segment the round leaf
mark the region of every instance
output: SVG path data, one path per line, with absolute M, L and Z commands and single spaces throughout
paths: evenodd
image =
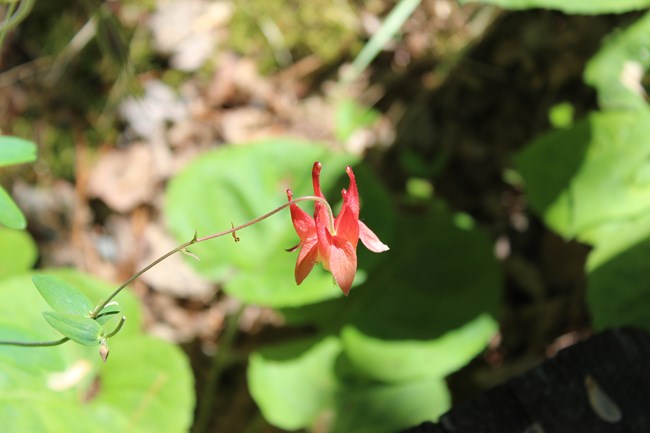
M 280 139 L 253 144 L 227 147 L 201 156 L 170 182 L 166 198 L 166 215 L 171 230 L 180 241 L 188 241 L 197 231 L 199 237 L 229 229 L 232 224 L 237 225 L 260 216 L 287 202 L 285 189 L 292 188 L 296 196 L 314 194 L 311 185 L 311 168 L 315 160 L 323 163 L 321 182 L 325 191 L 329 190 L 336 180 L 343 174 L 345 165 L 353 162 L 351 157 L 332 153 L 321 146 L 292 140 Z M 331 275 L 317 266 L 300 287 L 296 286 L 293 274 L 297 253 L 288 253 L 284 250 L 297 244 L 299 240 L 291 222 L 289 211 L 285 210 L 279 214 L 238 232 L 239 242 L 234 242 L 230 235 L 190 247 L 190 251 L 199 257 L 200 261 L 191 260 L 196 269 L 209 278 L 223 283 L 227 292 L 247 302 L 272 306 L 293 306 L 339 296 L 341 291 L 332 284 Z M 311 203 L 302 207 L 311 213 Z
M 36 246 L 33 240 L 29 234 L 23 231 L 0 228 L 0 279 L 4 278 L 10 275 L 14 275 L 23 273 L 30 269 L 36 260 L 37 252 Z
M 631 218 L 648 212 L 650 208 L 650 153 L 650 111 L 639 111 L 594 113 L 571 128 L 552 132 L 535 141 L 518 154 L 515 161 L 525 181 L 527 195 L 532 206 L 554 230 L 566 237 L 576 237 L 582 240 L 585 233 L 600 225 Z M 600 240 L 584 239 L 591 242 Z M 550 165 L 554 169 L 549 172 Z
M 0 345 L 0 418 L 5 431 L 52 433 L 107 433 L 121 431 L 136 431 L 140 433 L 177 433 L 189 430 L 194 407 L 194 390 L 191 369 L 181 350 L 171 344 L 141 335 L 140 315 L 135 297 L 128 290 L 117 296 L 123 311 L 128 318 L 125 328 L 115 339 L 109 340 L 110 355 L 106 364 L 102 363 L 97 352 L 97 346 L 89 347 L 69 342 L 61 346 L 33 349 Z M 49 306 L 31 285 L 30 275 L 23 275 L 0 280 L 0 338 L 26 341 L 53 340 L 61 335 L 44 323 L 40 312 Z M 80 290 L 93 300 L 108 296 L 113 286 L 83 274 L 69 270 L 47 270 L 47 275 L 54 275 Z
M 335 361 L 341 352 L 341 343 L 336 337 L 329 337 L 319 341 L 311 340 L 286 344 L 254 353 L 249 359 L 248 382 L 250 391 L 265 418 L 274 425 L 284 429 L 293 430 L 312 425 L 322 413 L 333 406 L 335 394 L 338 387 L 338 380 L 334 372 Z
M 11 229 L 24 229 L 26 226 L 26 221 L 24 216 L 13 200 L 6 191 L 5 189 L 0 186 L 0 223 Z
M 386 264 L 370 274 L 368 280 L 349 301 L 350 324 L 365 335 L 387 340 L 417 340 L 430 341 L 464 325 L 484 313 L 495 313 L 498 304 L 501 282 L 499 268 L 492 251 L 492 243 L 486 234 L 477 229 L 462 229 L 456 226 L 453 218 L 439 206 L 431 209 L 429 213 L 415 217 L 403 215 L 397 222 L 400 234 L 386 254 Z
M 650 259 L 650 239 L 646 238 L 643 242 L 637 244 L 591 270 L 588 276 L 588 284 L 587 299 L 594 326 L 598 329 L 625 326 L 636 326 L 650 331 L 650 282 L 647 277 L 647 265 Z
M 400 382 L 430 377 L 442 378 L 465 365 L 485 348 L 488 342 L 495 334 L 498 329 L 497 323 L 488 315 L 484 314 L 457 329 L 453 330 L 434 340 L 389 340 L 374 338 L 365 335 L 352 326 L 348 326 L 343 329 L 342 338 L 346 354 L 357 369 L 373 379 L 389 382 Z
M 337 397 L 336 416 L 331 433 L 394 433 L 421 423 L 427 421 L 435 420 L 450 407 L 450 396 L 443 379 L 428 379 L 389 385 L 377 384 L 362 386 L 354 386 L 343 389 Z
M 612 35 L 594 57 L 588 62 L 584 75 L 585 82 L 595 87 L 598 93 L 599 105 L 604 109 L 647 109 L 646 96 L 641 81 L 645 72 L 650 66 L 650 57 L 647 53 L 650 49 L 650 12 L 646 15 L 627 28 Z

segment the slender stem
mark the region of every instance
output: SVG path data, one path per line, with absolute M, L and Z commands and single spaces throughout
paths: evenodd
M 198 243 L 226 235 L 246 228 L 268 218 L 293 204 L 304 201 L 316 201 L 324 203 L 328 212 L 331 231 L 333 231 L 334 223 L 333 213 L 329 204 L 324 198 L 316 196 L 302 196 L 294 199 L 286 203 L 259 217 L 247 222 L 224 231 L 212 234 L 196 239 L 194 243 Z
M 7 15 L 6 13 L 5 18 L 0 24 L 0 53 L 4 45 L 4 41 L 8 33 L 23 20 L 27 17 L 33 6 L 35 0 L 22 0 L 16 10 L 14 2 L 9 5 Z
M 331 207 L 324 198 L 316 196 L 304 196 L 293 199 L 263 215 L 252 220 L 224 231 L 198 238 L 196 233 L 192 239 L 176 247 L 155 260 L 132 276 L 117 288 L 104 300 L 97 305 L 90 316 L 91 319 L 96 319 L 103 309 L 125 288 L 131 283 L 143 274 L 158 264 L 176 253 L 184 250 L 191 245 L 203 242 L 230 234 L 248 227 L 268 218 L 293 204 L 304 201 L 312 201 L 324 203 L 328 213 L 330 226 L 333 231 L 334 223 L 334 219 Z M 42 342 L 0 341 L 0 345 L 9 345 L 29 347 L 56 346 L 64 343 L 69 340 L 67 337 L 59 340 Z
M 57 340 L 38 342 L 28 342 L 20 341 L 0 340 L 0 345 L 5 345 L 27 347 L 45 347 L 56 346 L 67 342 L 70 338 L 64 337 Z
M 132 276 L 115 290 L 111 295 L 99 304 L 93 311 L 91 318 L 95 319 L 104 307 L 118 294 L 133 281 L 152 268 L 172 255 L 180 251 L 197 242 L 196 235 L 193 239 L 177 247 L 155 260 Z
M 120 331 L 126 320 L 126 316 L 122 316 L 119 323 L 113 331 L 105 336 L 106 339 L 110 338 L 117 334 Z

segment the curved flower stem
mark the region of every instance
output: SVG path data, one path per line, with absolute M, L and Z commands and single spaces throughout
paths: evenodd
M 304 201 L 311 201 L 324 203 L 328 212 L 330 225 L 333 232 L 334 222 L 333 213 L 329 204 L 324 198 L 316 196 L 304 196 L 293 199 L 265 214 L 252 220 L 227 230 L 196 239 L 191 243 L 198 243 L 233 233 L 240 230 L 248 227 L 268 218 L 293 204 Z
M 334 223 L 334 217 L 330 206 L 324 198 L 316 196 L 303 196 L 291 200 L 263 215 L 252 220 L 224 231 L 197 238 L 196 232 L 192 239 L 176 247 L 158 258 L 137 272 L 112 292 L 106 299 L 101 301 L 92 311 L 89 318 L 96 319 L 103 309 L 125 288 L 131 283 L 143 274 L 166 259 L 178 252 L 186 250 L 189 246 L 227 235 L 241 230 L 264 220 L 286 208 L 293 204 L 304 201 L 311 201 L 324 203 L 329 216 L 329 222 L 333 231 Z M 0 340 L 0 345 L 8 345 L 28 347 L 44 347 L 60 345 L 68 341 L 70 338 L 65 337 L 58 340 L 39 342 L 6 341 Z
M 98 304 L 93 311 L 90 318 L 96 319 L 98 315 L 109 302 L 126 287 L 143 274 L 152 268 L 172 255 L 180 251 L 197 242 L 196 234 L 193 239 L 183 244 L 178 246 L 152 262 L 144 268 L 137 272 L 121 285 L 107 298 Z
M 56 346 L 65 343 L 70 339 L 68 337 L 64 337 L 57 340 L 37 342 L 12 341 L 10 340 L 0 340 L 0 345 L 5 345 L 27 347 L 47 347 Z

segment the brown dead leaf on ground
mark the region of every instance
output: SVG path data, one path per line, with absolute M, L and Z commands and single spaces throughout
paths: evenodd
M 152 146 L 148 144 L 139 143 L 130 146 L 125 149 L 112 149 L 102 156 L 90 172 L 88 190 L 89 196 L 99 198 L 115 211 L 124 213 L 133 210 L 137 205 L 152 202 L 160 176 L 155 164 L 156 160 Z

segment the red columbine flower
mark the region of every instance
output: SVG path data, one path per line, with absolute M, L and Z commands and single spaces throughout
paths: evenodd
M 300 248 L 295 270 L 295 277 L 297 284 L 301 283 L 311 271 L 317 262 L 322 262 L 325 269 L 331 271 L 337 284 L 347 297 L 356 273 L 357 264 L 356 249 L 359 239 L 372 252 L 382 252 L 389 249 L 363 222 L 359 221 L 360 202 L 355 177 L 351 168 L 347 166 L 346 171 L 350 180 L 349 189 L 342 191 L 343 203 L 340 213 L 333 221 L 324 204 L 320 201 L 316 201 L 313 219 L 295 204 L 290 205 L 291 216 L 294 227 L 300 239 L 300 243 L 289 251 Z M 317 161 L 313 167 L 312 176 L 314 195 L 324 199 L 320 186 L 320 177 L 321 164 Z M 289 201 L 293 199 L 292 190 L 286 190 Z

